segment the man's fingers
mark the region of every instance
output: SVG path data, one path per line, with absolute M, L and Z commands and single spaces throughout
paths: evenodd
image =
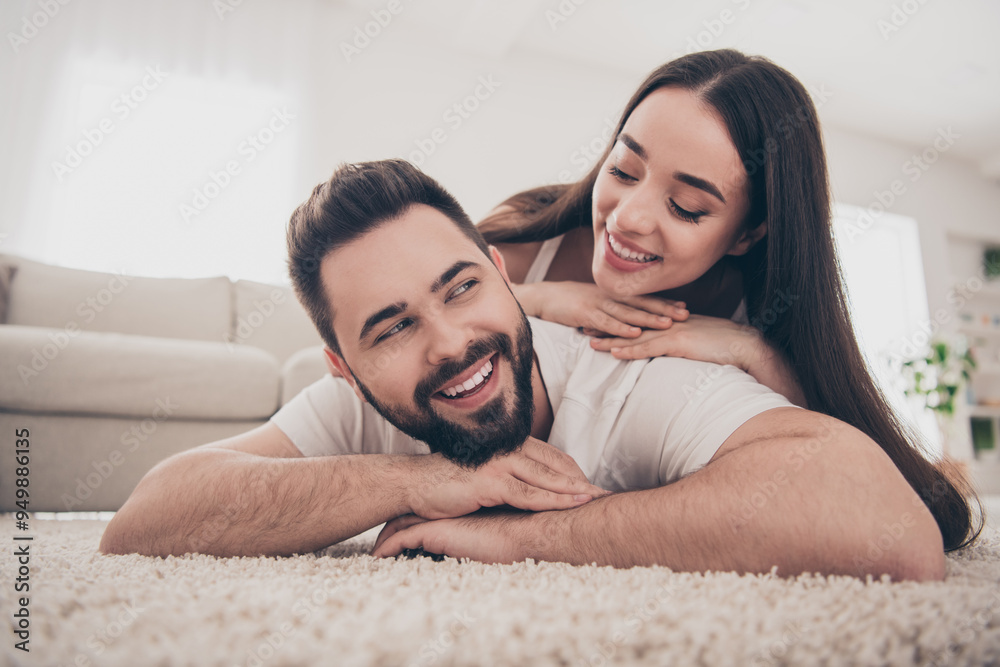
M 569 476 L 553 470 L 546 465 L 532 459 L 522 458 L 510 462 L 510 475 L 518 480 L 536 488 L 560 494 L 596 496 L 603 494 L 603 490 L 583 479 Z
M 509 490 L 504 499 L 505 504 L 524 510 L 535 511 L 543 511 L 569 509 L 580 506 L 591 500 L 596 495 L 588 494 L 566 494 L 549 491 L 530 484 L 518 479 L 510 478 Z M 598 495 L 602 495 L 606 492 L 600 491 Z
M 548 443 L 529 437 L 522 446 L 519 452 L 532 459 L 541 463 L 555 471 L 576 479 L 587 481 L 587 477 L 575 460 L 568 454 Z
M 442 551 L 438 551 L 424 545 L 424 536 L 425 532 L 420 525 L 401 529 L 395 532 L 373 548 L 371 555 L 378 558 L 397 556 L 407 549 L 415 549 L 422 548 L 433 553 L 443 553 Z
M 377 538 L 373 549 L 373 553 L 378 549 L 381 544 L 398 532 L 404 530 L 409 527 L 426 521 L 428 520 L 413 514 L 408 514 L 396 518 L 386 523 Z

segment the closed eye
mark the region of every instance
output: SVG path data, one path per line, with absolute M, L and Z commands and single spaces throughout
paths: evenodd
M 612 165 L 608 170 L 609 173 L 617 179 L 623 182 L 633 182 L 637 180 L 636 178 L 628 174 L 623 171 L 616 165 Z
M 704 211 L 689 211 L 680 207 L 670 198 L 669 203 L 670 207 L 677 216 L 684 220 L 697 224 L 701 220 L 699 219 L 708 213 Z

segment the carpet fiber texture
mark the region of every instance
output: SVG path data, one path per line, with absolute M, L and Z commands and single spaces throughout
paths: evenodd
M 30 551 L 30 654 L 15 649 L 10 626 L 17 561 L 8 547 L 0 558 L 4 612 L 2 662 L 13 665 L 421 665 L 814 665 L 973 665 L 1000 664 L 1000 534 L 990 531 L 972 548 L 948 557 L 946 582 L 926 584 L 896 583 L 839 577 L 675 573 L 659 566 L 627 569 L 530 562 L 501 566 L 425 558 L 376 560 L 367 554 L 378 532 L 372 531 L 318 553 L 286 558 L 221 558 L 199 555 L 163 559 L 137 556 L 102 556 L 96 551 L 105 521 L 35 521 Z M 12 515 L 0 515 L 3 525 L 14 526 Z

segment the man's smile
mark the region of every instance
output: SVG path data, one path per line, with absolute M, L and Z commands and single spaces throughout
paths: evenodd
M 465 371 L 453 379 L 447 381 L 446 385 L 433 395 L 434 399 L 446 403 L 451 406 L 463 409 L 477 408 L 484 403 L 496 393 L 498 384 L 500 352 L 496 352 L 491 356 L 472 365 Z

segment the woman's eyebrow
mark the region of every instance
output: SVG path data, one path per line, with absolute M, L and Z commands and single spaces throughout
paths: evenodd
M 618 141 L 622 143 L 645 162 L 647 158 L 647 153 L 643 146 L 627 133 L 622 132 L 618 137 Z
M 674 172 L 673 178 L 686 184 L 704 191 L 715 197 L 725 204 L 726 200 L 716 186 L 709 181 L 693 175 L 683 172 Z
M 691 186 L 702 190 L 715 197 L 725 204 L 726 200 L 719 190 L 714 184 L 707 180 L 687 173 L 678 171 L 673 174 L 674 179 Z M 617 139 L 642 160 L 647 161 L 648 155 L 644 147 L 629 134 L 622 132 Z

